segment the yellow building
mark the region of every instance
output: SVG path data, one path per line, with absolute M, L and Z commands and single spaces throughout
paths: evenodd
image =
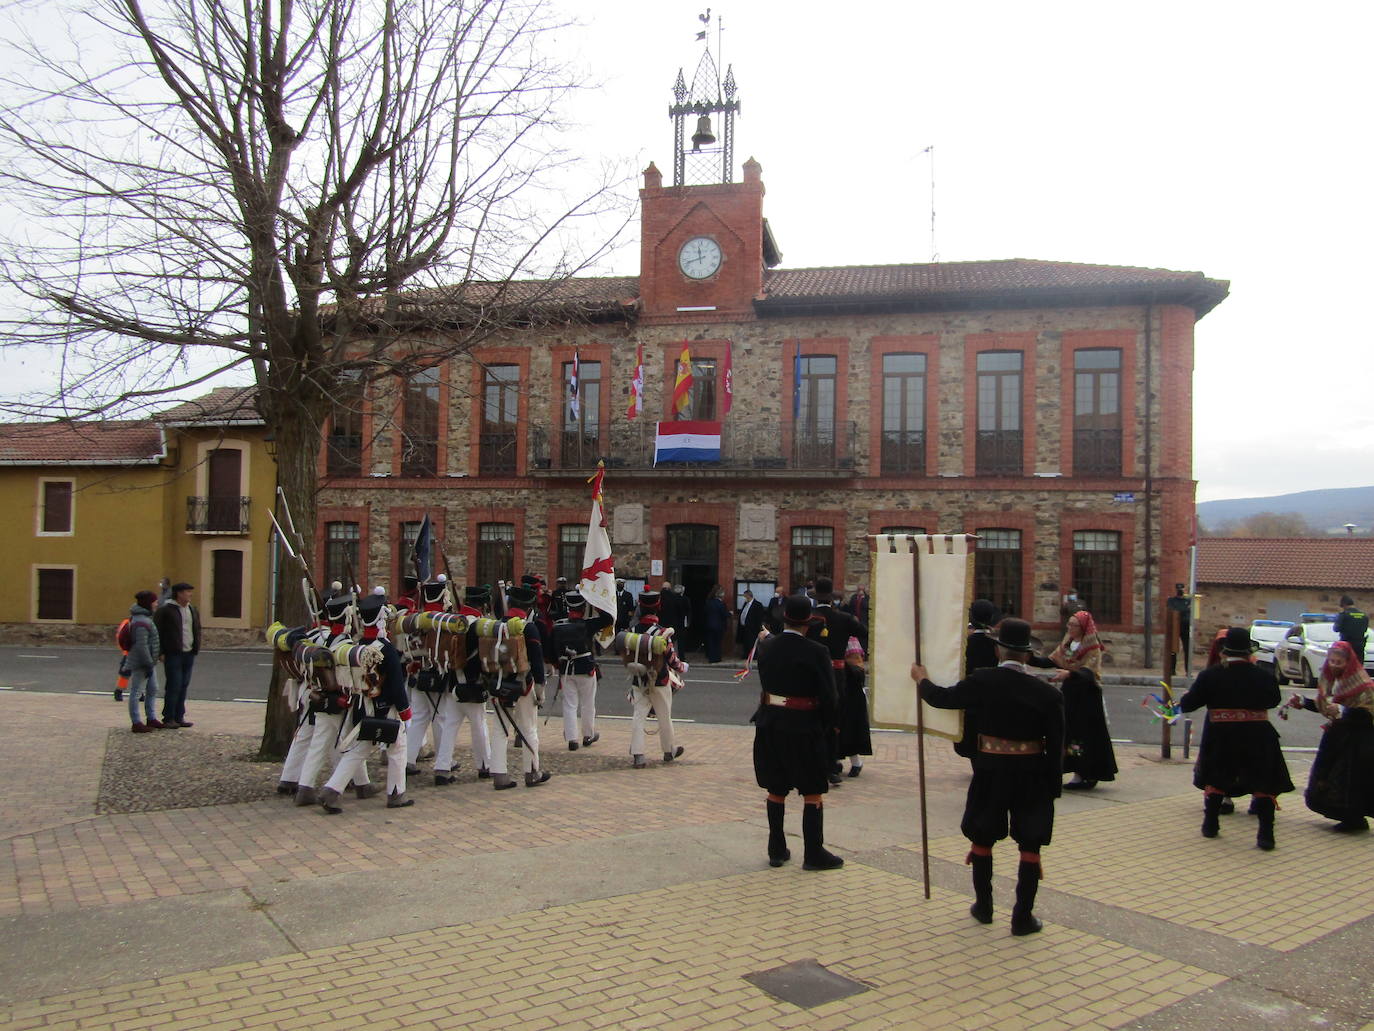
M 208 646 L 251 641 L 268 620 L 270 601 L 270 509 L 275 493 L 276 471 L 249 388 L 223 388 L 146 420 L 0 425 L 0 517 L 9 546 L 0 555 L 0 574 L 11 589 L 0 596 L 0 631 L 6 640 L 107 640 L 139 589 L 155 589 L 162 578 L 193 583 Z

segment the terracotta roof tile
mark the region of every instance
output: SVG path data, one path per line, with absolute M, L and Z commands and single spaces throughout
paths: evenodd
M 871 300 L 917 299 L 926 301 L 973 299 L 1000 293 L 1050 293 L 1083 292 L 1109 295 L 1115 292 L 1153 290 L 1197 296 L 1207 311 L 1227 295 L 1229 283 L 1208 278 L 1199 272 L 1021 259 L 900 265 L 860 266 L 771 270 L 765 277 L 766 301 Z
M 1273 539 L 1251 538 L 1205 538 L 1198 539 L 1198 583 L 1284 587 L 1314 587 L 1340 591 L 1374 589 L 1374 538 L 1345 537 Z
M 104 421 L 96 422 L 33 423 L 0 425 L 0 465 L 68 465 L 155 464 L 164 453 L 163 438 L 160 428 L 151 421 Z
M 256 387 L 250 386 L 219 387 L 204 396 L 176 405 L 155 415 L 156 422 L 165 424 L 218 425 L 233 423 L 262 425 L 263 421 L 254 405 Z

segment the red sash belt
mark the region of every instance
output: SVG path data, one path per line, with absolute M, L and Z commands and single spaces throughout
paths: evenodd
M 1044 753 L 1044 745 L 1042 740 L 1025 740 L 1009 739 L 979 734 L 978 739 L 980 752 L 985 754 L 1000 755 L 1031 755 Z
M 837 669 L 844 669 L 846 666 L 846 660 L 832 660 L 832 668 Z
M 818 699 L 807 697 L 796 697 L 779 695 L 763 692 L 761 696 L 761 704 L 790 709 L 806 711 L 816 710 L 819 706 Z
M 1209 709 L 1209 719 L 1214 722 L 1268 722 L 1268 710 L 1238 709 L 1223 709 Z

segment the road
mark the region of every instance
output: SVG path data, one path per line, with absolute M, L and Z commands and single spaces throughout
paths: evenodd
M 0 646 L 0 690 L 81 693 L 109 699 L 116 675 L 118 654 L 103 647 L 64 647 Z M 729 725 L 746 725 L 757 703 L 757 675 L 740 682 L 735 679 L 733 667 L 692 664 L 686 689 L 679 693 L 674 702 L 674 718 L 699 722 Z M 204 651 L 197 659 L 190 691 L 192 706 L 196 698 L 263 704 L 270 680 L 270 652 L 263 650 Z M 1156 745 L 1160 739 L 1160 726 L 1139 703 L 1153 687 L 1108 685 L 1104 689 L 1113 740 Z M 603 665 L 604 678 L 597 697 L 600 716 L 629 718 L 625 676 L 618 663 L 608 662 Z M 1275 720 L 1287 749 L 1316 749 L 1322 721 L 1311 713 L 1295 713 L 1288 721 Z M 1177 756 L 1182 743 L 1182 724 L 1172 732 Z M 556 710 L 546 704 L 545 715 Z

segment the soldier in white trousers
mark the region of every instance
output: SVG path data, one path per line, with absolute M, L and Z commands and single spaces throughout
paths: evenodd
M 634 769 L 646 768 L 646 723 L 651 710 L 656 714 L 664 762 L 668 764 L 683 754 L 684 748 L 675 744 L 671 719 L 673 680 L 679 682 L 689 666 L 678 658 L 671 636 L 662 658 L 634 677 L 632 696 L 631 752 Z M 634 629 L 636 633 L 658 636 L 666 633 L 659 623 L 660 594 L 656 591 L 645 591 L 639 597 L 641 619 Z
M 569 618 L 554 623 L 550 661 L 559 672 L 559 690 L 561 699 L 564 735 L 569 751 L 575 751 L 580 747 L 589 747 L 600 738 L 596 728 L 596 693 L 599 671 L 595 659 L 597 648 L 595 638 L 600 631 L 613 625 L 614 618 L 598 609 L 595 619 L 587 619 L 587 602 L 583 595 L 574 590 L 563 595 Z
M 375 742 L 356 739 L 342 753 L 331 777 L 319 793 L 320 804 L 328 815 L 337 815 L 343 811 L 339 804 L 342 793 L 351 781 L 356 784 L 367 780 L 366 763 L 376 746 Z M 401 719 L 396 740 L 386 745 L 387 781 L 387 808 L 407 807 L 414 804 L 414 800 L 407 797 L 405 763 L 407 743 L 407 720 Z M 360 793 L 358 797 L 368 797 Z
M 537 708 L 542 699 L 545 671 L 542 648 L 537 628 L 528 615 L 535 601 L 535 592 L 527 587 L 510 587 L 508 594 L 506 636 L 501 646 L 500 665 L 500 688 L 493 700 L 503 732 L 495 735 L 491 743 L 491 765 L 494 789 L 503 790 L 514 786 L 508 767 L 509 736 L 514 738 L 517 728 L 522 741 L 524 781 L 528 788 L 548 782 L 552 774 L 540 768 L 537 726 Z

